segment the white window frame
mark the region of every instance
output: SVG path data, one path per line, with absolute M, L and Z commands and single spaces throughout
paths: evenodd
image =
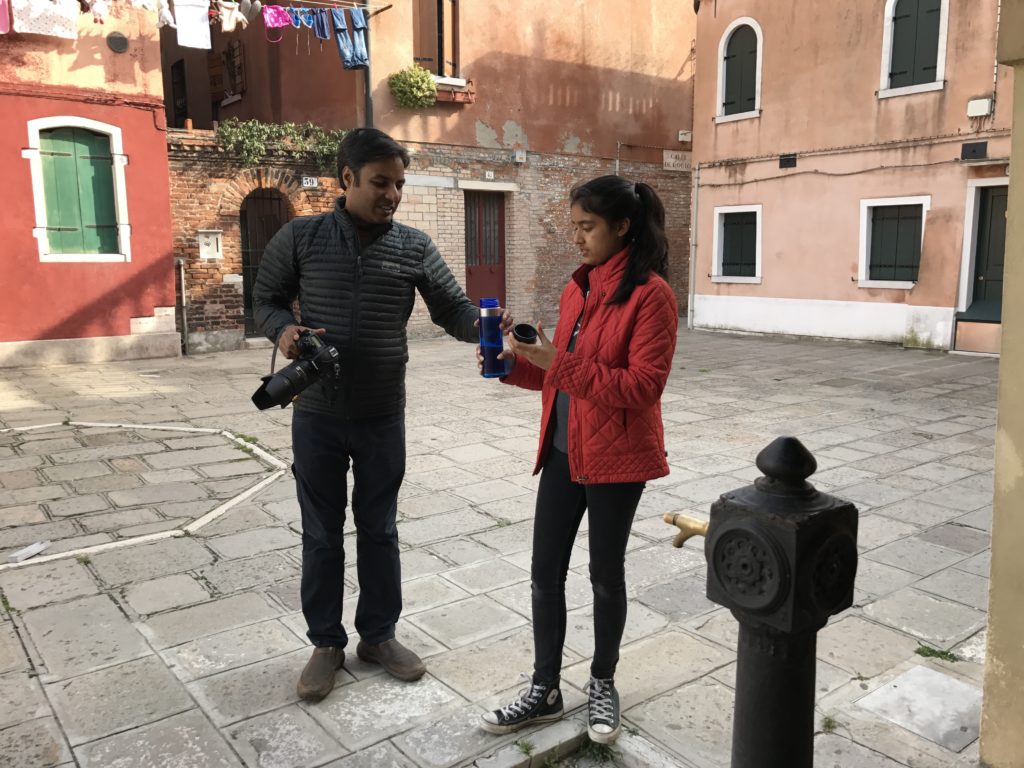
M 895 5 L 898 0 L 886 0 L 883 28 L 882 55 L 880 74 L 880 82 L 877 98 L 882 99 L 927 92 L 943 90 L 945 86 L 945 67 L 948 31 L 949 0 L 941 0 L 940 11 L 940 20 L 936 69 L 936 78 L 934 82 L 896 88 L 890 88 L 889 84 L 890 78 L 893 37 L 893 16 Z
M 760 204 L 750 205 L 719 206 L 714 208 L 714 219 L 713 248 L 714 258 L 711 277 L 712 283 L 762 284 L 762 236 L 763 206 Z M 727 276 L 722 274 L 722 269 L 724 241 L 724 214 L 756 212 L 755 265 L 755 276 Z
M 755 118 L 759 118 L 761 113 L 761 85 L 762 81 L 763 35 L 761 27 L 756 20 L 751 17 L 741 17 L 736 19 L 727 27 L 720 40 L 718 58 L 718 77 L 717 100 L 714 120 L 717 124 Z M 757 55 L 755 79 L 755 108 L 751 111 L 726 115 L 722 112 L 725 88 L 725 64 L 724 60 L 727 44 L 734 31 L 739 27 L 744 25 L 751 26 L 755 33 L 757 40 Z
M 918 205 L 922 206 L 921 233 L 921 253 L 918 259 L 923 259 L 927 216 L 931 203 L 931 195 L 901 197 L 862 199 L 860 203 L 860 225 L 858 287 L 867 289 L 878 288 L 909 290 L 916 286 L 916 281 L 894 281 L 869 279 L 869 270 L 871 231 L 871 210 L 876 207 Z
M 125 172 L 128 159 L 123 150 L 122 131 L 119 127 L 82 117 L 65 115 L 34 119 L 27 122 L 29 144 L 27 148 L 22 150 L 22 157 L 29 160 L 35 213 L 35 226 L 32 231 L 38 245 L 40 262 L 119 263 L 131 262 L 131 229 L 128 217 Z M 70 253 L 54 254 L 49 253 L 44 185 L 40 148 L 40 133 L 45 130 L 60 127 L 80 128 L 109 136 L 113 163 L 112 173 L 116 220 L 119 253 L 79 254 Z

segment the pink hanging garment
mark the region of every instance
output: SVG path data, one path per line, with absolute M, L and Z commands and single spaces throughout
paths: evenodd
M 5 34 L 9 32 L 10 28 L 10 12 L 8 4 L 8 0 L 0 0 L 0 34 Z

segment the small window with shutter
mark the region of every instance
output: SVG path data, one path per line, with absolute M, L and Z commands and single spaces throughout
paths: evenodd
M 723 206 L 714 208 L 714 263 L 711 277 L 713 282 L 761 283 L 761 225 L 762 205 L 749 205 Z
M 460 69 L 458 59 L 458 0 L 412 0 L 413 22 L 414 62 L 440 77 L 460 77 Z
M 40 131 L 40 159 L 43 176 L 43 188 L 46 210 L 46 235 L 49 254 L 118 254 L 118 232 L 114 198 L 113 161 L 109 136 L 80 128 L 63 127 Z
M 721 114 L 728 115 L 751 112 L 757 109 L 756 90 L 758 51 L 757 35 L 751 26 L 743 25 L 734 30 L 727 43 L 723 66 L 725 82 Z
M 29 161 L 35 216 L 33 234 L 37 242 L 40 262 L 131 262 L 131 229 L 128 219 L 125 170 L 128 160 L 123 148 L 122 131 L 119 127 L 79 116 L 64 115 L 29 120 L 27 124 L 29 143 L 21 155 Z
M 938 79 L 937 75 L 942 4 L 943 0 L 897 0 L 893 7 L 892 24 L 892 46 L 889 76 L 889 88 L 897 88 L 932 83 Z

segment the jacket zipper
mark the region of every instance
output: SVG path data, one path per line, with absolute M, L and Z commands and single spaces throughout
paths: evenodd
M 575 482 L 584 483 L 588 481 L 589 477 L 582 472 L 583 455 L 582 444 L 582 431 L 573 416 L 579 412 L 575 402 L 577 398 L 570 396 L 569 423 L 576 426 L 576 439 L 573 443 L 579 445 L 578 452 L 580 468 Z M 576 332 L 576 337 L 574 350 L 578 348 L 579 338 L 583 331 L 586 319 L 587 304 L 590 292 L 589 288 L 584 294 L 584 304 L 577 321 L 579 328 Z
M 362 266 L 362 244 L 360 240 L 358 231 L 356 231 L 354 239 L 356 261 L 353 282 L 352 315 L 350 321 L 350 331 L 349 342 L 350 364 L 355 352 L 355 348 L 358 338 L 358 331 L 360 316 L 360 290 Z M 352 387 L 353 377 L 349 374 L 346 378 L 345 393 L 345 400 L 343 409 L 346 419 L 351 419 Z

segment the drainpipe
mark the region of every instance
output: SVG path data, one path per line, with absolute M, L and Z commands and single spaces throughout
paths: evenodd
M 179 257 L 175 259 L 175 264 L 178 268 L 180 281 L 180 287 L 182 299 L 182 319 L 183 337 L 184 355 L 189 356 L 188 326 L 187 321 L 187 297 L 186 288 L 185 265 L 184 259 Z
M 697 246 L 697 234 L 699 221 L 698 217 L 699 209 L 700 167 L 699 162 L 695 170 L 695 176 L 691 222 L 690 243 L 689 278 L 689 294 L 687 312 L 687 327 L 689 331 L 693 329 L 694 315 L 695 281 Z
M 367 22 L 367 28 L 365 31 L 365 41 L 367 53 L 367 64 L 364 70 L 364 109 L 365 113 L 364 118 L 364 127 L 374 127 L 373 100 L 371 73 L 371 58 L 370 54 L 371 36 L 371 31 Z M 368 20 L 370 12 L 369 8 L 370 0 L 364 0 L 363 5 L 364 16 Z

